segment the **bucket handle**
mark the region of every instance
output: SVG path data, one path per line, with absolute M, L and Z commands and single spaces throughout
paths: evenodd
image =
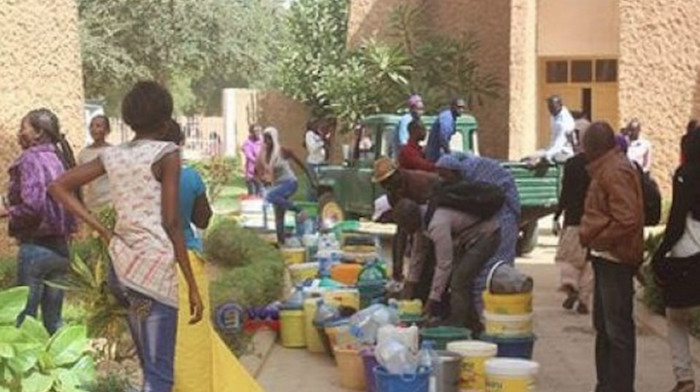
M 502 265 L 505 263 L 505 260 L 501 260 L 492 266 L 487 276 L 486 284 L 486 288 L 489 293 L 491 293 L 492 280 L 496 270 Z
M 414 382 L 417 376 L 415 375 L 417 374 L 401 374 L 400 377 L 402 382 Z

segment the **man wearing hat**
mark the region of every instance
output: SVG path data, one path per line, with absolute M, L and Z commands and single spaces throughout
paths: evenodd
M 440 181 L 440 177 L 436 174 L 423 171 L 418 171 L 401 169 L 397 167 L 393 160 L 387 157 L 381 157 L 374 162 L 374 174 L 371 181 L 379 184 L 386 191 L 388 204 L 392 208 L 397 205 L 400 200 L 404 199 L 408 199 L 420 204 L 426 204 L 434 188 Z M 408 234 L 399 226 L 397 232 L 394 238 L 392 249 L 393 269 L 394 279 L 399 280 L 403 280 L 403 260 L 408 241 Z M 381 214 L 387 213 L 382 211 Z
M 403 147 L 407 145 L 410 137 L 409 130 L 409 124 L 414 121 L 419 121 L 424 112 L 424 104 L 421 97 L 416 94 L 412 94 L 407 101 L 408 112 L 402 115 L 397 126 L 397 130 L 392 144 L 392 148 L 389 155 L 393 158 L 398 159 L 400 153 Z

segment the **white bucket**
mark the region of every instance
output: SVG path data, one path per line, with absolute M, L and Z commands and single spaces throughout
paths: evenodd
M 463 392 L 484 392 L 486 383 L 486 376 L 485 365 L 486 361 L 496 356 L 498 348 L 496 344 L 478 341 L 456 341 L 447 344 L 447 351 L 453 352 L 459 354 L 462 358 L 460 380 L 460 390 Z
M 510 315 L 496 314 L 488 312 L 484 312 L 485 326 L 486 333 L 493 336 L 504 337 L 515 337 L 530 336 L 533 332 L 533 313 L 521 315 Z
M 535 362 L 521 359 L 499 358 L 488 360 L 485 365 L 486 371 L 486 392 L 530 392 L 536 390 L 536 379 L 539 368 L 539 364 Z

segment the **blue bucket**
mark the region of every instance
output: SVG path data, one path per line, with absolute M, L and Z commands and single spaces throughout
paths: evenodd
M 415 374 L 409 374 L 405 375 L 393 374 L 388 373 L 383 367 L 378 366 L 374 368 L 374 372 L 376 384 L 376 392 L 429 392 L 430 380 L 430 372 L 426 371 L 422 371 Z
M 497 357 L 508 358 L 532 359 L 534 345 L 536 338 L 535 334 L 525 337 L 500 337 L 486 334 L 482 334 L 479 340 L 490 342 L 496 344 L 498 347 Z

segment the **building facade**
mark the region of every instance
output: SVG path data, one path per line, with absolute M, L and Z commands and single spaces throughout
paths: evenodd
M 652 141 L 654 148 L 654 174 L 666 191 L 670 191 L 670 173 L 678 163 L 679 140 L 689 119 L 700 116 L 700 35 L 693 33 L 694 22 L 700 18 L 700 3 L 696 0 L 493 0 L 406 0 L 427 5 L 424 17 L 440 32 L 473 32 L 482 44 L 478 59 L 480 65 L 496 74 L 505 87 L 501 98 L 473 111 L 480 124 L 480 143 L 483 154 L 502 158 L 517 159 L 548 144 L 550 135 L 548 114 L 544 99 L 551 94 L 561 95 L 569 109 L 584 112 L 593 120 L 609 121 L 615 129 L 621 127 L 633 118 L 638 118 L 643 124 L 643 135 Z M 385 38 L 391 9 L 401 0 L 352 0 L 350 16 L 350 45 L 369 37 Z
M 0 7 L 0 86 L 0 186 L 4 192 L 8 179 L 7 170 L 11 162 L 20 152 L 16 136 L 22 117 L 30 110 L 43 107 L 53 110 L 59 117 L 63 131 L 74 145 L 79 146 L 84 135 L 83 82 L 82 77 L 77 5 L 74 0 L 23 0 L 4 2 Z M 4 253 L 12 243 L 7 237 L 4 224 L 0 224 L 0 253 Z

